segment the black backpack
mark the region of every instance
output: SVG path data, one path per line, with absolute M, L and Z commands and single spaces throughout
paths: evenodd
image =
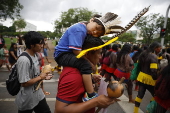
M 12 95 L 13 96 L 17 95 L 20 89 L 21 85 L 18 80 L 17 65 L 17 63 L 15 63 L 12 68 L 11 73 L 10 72 L 9 77 L 6 81 L 6 86 L 8 93 Z M 33 62 L 31 58 L 28 54 L 29 53 L 24 52 L 19 56 L 25 56 L 29 59 L 31 64 L 30 68 L 31 70 L 32 66 Z

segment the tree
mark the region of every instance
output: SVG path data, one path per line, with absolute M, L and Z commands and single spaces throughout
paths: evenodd
M 91 17 L 95 14 L 96 14 L 96 12 L 90 11 L 86 8 L 70 8 L 69 10 L 65 12 L 61 12 L 61 15 L 59 19 L 54 22 L 55 26 L 55 32 L 61 35 L 59 36 L 58 36 L 59 38 L 64 31 L 65 31 L 65 29 L 78 22 L 83 21 L 89 21 Z
M 111 39 L 113 37 L 109 37 L 106 35 L 107 36 L 102 36 L 101 39 L 107 41 Z
M 16 17 L 20 17 L 20 12 L 22 8 L 23 10 L 23 4 L 22 6 L 19 2 L 19 0 L 0 0 L 0 20 L 3 21 L 1 20 L 6 20 L 8 17 L 12 19 L 14 19 Z
M 135 25 L 140 31 L 141 29 L 141 34 L 140 34 L 143 38 L 144 36 L 143 43 L 150 44 L 152 42 L 154 34 L 157 34 L 155 33 L 159 34 L 160 32 L 160 28 L 164 27 L 163 26 L 164 17 L 163 16 L 159 16 L 159 12 L 158 14 L 149 14 L 151 15 L 141 17 L 140 19 Z
M 15 26 L 10 26 L 8 32 L 16 32 L 16 30 Z
M 15 26 L 17 31 L 20 31 L 26 27 L 26 23 L 24 19 L 21 18 L 19 19 L 15 21 L 14 20 L 13 26 Z
M 6 32 L 10 31 L 9 30 L 7 26 L 0 26 L 0 31 L 1 33 Z
M 137 40 L 134 38 L 134 34 L 130 33 L 123 33 L 123 34 L 119 36 L 119 41 L 124 42 L 135 42 Z
M 165 36 L 165 42 L 170 43 L 170 18 L 168 18 L 167 23 Z

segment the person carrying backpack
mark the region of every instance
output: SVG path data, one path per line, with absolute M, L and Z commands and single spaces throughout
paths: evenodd
M 16 94 L 16 98 L 15 102 L 18 108 L 18 113 L 32 113 L 33 111 L 36 113 L 51 113 L 50 109 L 46 101 L 45 96 L 41 87 L 37 91 L 36 88 L 40 81 L 45 79 L 50 76 L 48 73 L 40 73 L 40 67 L 38 59 L 36 55 L 36 52 L 40 51 L 44 43 L 43 39 L 44 40 L 42 35 L 37 32 L 31 31 L 30 31 L 23 36 L 24 40 L 25 40 L 26 48 L 25 52 L 31 57 L 33 64 L 32 68 L 30 69 L 31 62 L 30 61 L 27 56 L 20 56 L 17 61 L 17 65 L 18 79 L 19 83 L 21 83 L 21 86 L 19 91 L 17 95 Z M 51 79 L 51 76 L 50 78 L 47 79 Z

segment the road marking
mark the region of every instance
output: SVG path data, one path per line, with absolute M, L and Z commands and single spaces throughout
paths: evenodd
M 120 97 L 118 98 L 122 101 L 118 101 L 118 103 L 122 109 L 123 109 L 125 113 L 133 113 L 135 104 L 131 103 L 129 103 L 129 100 L 124 94 Z M 144 113 L 140 108 L 139 109 L 139 113 Z
M 6 82 L 0 82 L 0 87 L 6 87 Z
M 48 80 L 43 80 L 43 82 L 57 82 L 59 80 L 57 79 L 52 79 Z
M 122 101 L 118 101 L 119 106 L 120 106 L 125 113 L 133 113 L 134 105 L 135 104 L 131 103 L 128 102 L 128 98 L 124 95 L 123 95 L 120 97 L 118 98 Z M 0 102 L 8 102 L 15 101 L 15 98 L 3 98 L 5 99 L 0 99 Z M 46 98 L 47 101 L 56 101 L 56 98 Z M 139 113 L 145 113 L 140 109 L 139 109 Z
M 45 83 L 52 82 L 58 82 L 58 79 L 52 79 L 50 80 L 46 80 L 42 81 Z M 0 82 L 0 87 L 6 87 L 6 82 Z
M 7 101 L 5 102 L 15 101 L 15 98 L 3 98 L 5 99 L 0 99 L 0 103 L 1 102 Z M 47 101 L 56 101 L 56 98 L 46 98 Z

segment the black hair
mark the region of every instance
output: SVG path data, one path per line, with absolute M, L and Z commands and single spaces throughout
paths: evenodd
M 0 49 L 4 46 L 5 42 L 5 41 L 2 34 L 0 34 L 0 36 L 2 44 L 0 44 Z
M 119 47 L 118 44 L 114 44 L 113 46 L 112 44 L 112 50 L 114 50 L 118 51 Z
M 103 58 L 108 56 L 112 53 L 110 52 L 112 51 L 106 52 L 111 49 L 111 45 L 110 44 L 105 46 L 103 52 L 102 50 L 103 56 L 102 55 Z
M 23 45 L 22 41 L 22 37 L 19 35 L 17 35 L 18 39 L 18 43 L 19 45 Z
M 144 46 L 143 49 L 146 50 L 148 49 L 148 46 Z
M 13 48 L 14 45 L 18 45 L 15 43 L 11 43 L 10 49 Z
M 161 74 L 165 76 L 169 76 L 170 77 L 169 73 L 170 75 L 170 64 L 168 64 L 161 72 Z
M 92 35 L 87 35 L 83 44 L 82 47 L 83 51 L 84 49 L 88 49 L 94 47 L 99 46 L 105 43 L 101 40 L 101 39 L 97 37 L 93 37 Z
M 4 47 L 5 43 L 1 43 L 3 44 L 0 44 L 0 49 Z
M 162 54 L 163 54 L 167 51 L 165 49 L 162 49 Z
M 135 52 L 133 56 L 132 57 L 133 62 L 134 61 L 135 64 L 139 58 L 140 55 L 143 51 L 143 49 L 139 48 L 136 53 Z
M 131 52 L 131 49 L 132 49 L 132 45 L 127 43 L 123 45 L 123 47 L 122 47 L 121 51 L 117 54 L 117 61 L 116 62 L 119 64 L 119 63 L 124 63 L 125 62 L 125 56 L 128 55 Z M 123 58 L 123 60 L 121 60 Z M 121 58 L 121 57 L 123 57 Z
M 149 53 L 154 53 L 155 49 L 156 48 L 161 47 L 161 44 L 157 42 L 153 42 L 149 47 L 149 48 L 142 53 L 139 57 L 139 61 L 140 63 L 144 63 L 146 58 L 147 58 Z
M 167 53 L 169 53 L 170 55 L 170 48 L 167 48 Z
M 121 44 L 118 44 L 118 47 L 121 48 L 122 47 Z
M 111 45 L 109 44 L 110 45 L 106 45 L 105 48 L 107 50 L 111 49 Z
M 98 18 L 102 17 L 102 16 L 98 14 L 94 14 L 93 17 L 94 18 Z
M 136 50 L 140 49 L 139 48 L 137 45 L 133 45 L 133 51 Z
M 34 31 L 30 31 L 24 35 L 23 38 L 25 41 L 26 48 L 31 49 L 31 45 L 39 44 L 40 43 L 44 43 L 44 37 L 39 33 Z

